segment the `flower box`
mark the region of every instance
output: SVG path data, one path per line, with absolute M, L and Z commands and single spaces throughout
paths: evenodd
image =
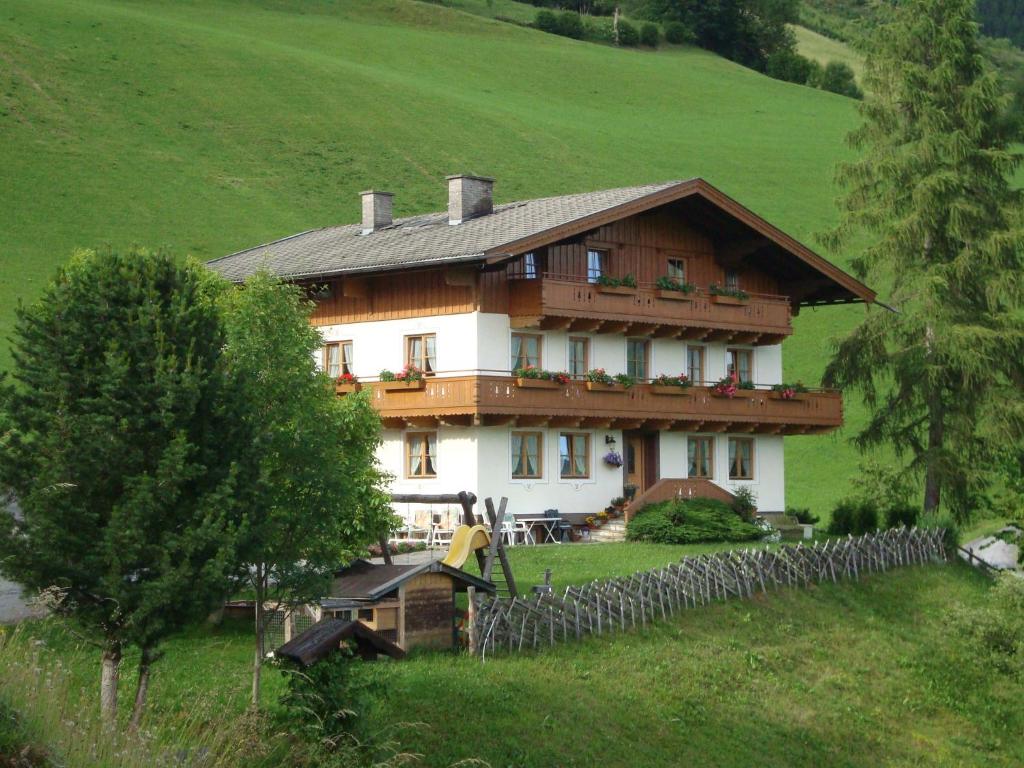
M 745 305 L 749 303 L 749 299 L 745 299 L 728 295 L 712 294 L 710 297 L 712 302 L 714 303 L 726 305 Z
M 617 392 L 621 393 L 626 392 L 624 388 L 614 383 L 610 383 L 587 381 L 585 383 L 587 391 L 600 391 Z
M 350 383 L 335 383 L 335 390 L 336 394 L 345 394 L 358 392 L 361 388 L 361 384 L 357 382 Z
M 689 389 L 673 385 L 651 385 L 650 390 L 651 394 L 662 396 L 689 396 L 690 394 Z
M 686 293 L 679 291 L 659 289 L 655 291 L 656 298 L 678 301 L 693 301 L 695 297 L 692 293 Z
M 793 392 L 790 396 L 786 397 L 782 391 L 773 391 L 775 390 L 769 392 L 769 397 L 772 399 L 787 401 L 797 401 L 804 400 L 808 393 L 798 392 Z
M 709 394 L 713 397 L 725 398 L 748 397 L 752 395 L 756 390 L 742 389 L 738 389 L 734 392 L 730 394 L 729 392 L 719 392 L 713 388 L 709 390 Z
M 598 291 L 602 293 L 611 294 L 629 295 L 634 296 L 637 294 L 638 289 L 633 287 L 623 285 L 621 286 L 597 285 Z
M 544 379 L 537 379 L 520 377 L 515 379 L 515 383 L 517 387 L 524 388 L 549 389 L 559 389 L 562 385 L 555 381 Z
M 423 379 L 408 381 L 388 381 L 380 382 L 380 386 L 383 391 L 389 392 L 398 391 L 421 390 L 425 387 L 425 380 Z

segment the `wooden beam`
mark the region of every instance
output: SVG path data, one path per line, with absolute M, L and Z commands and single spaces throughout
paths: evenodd
M 652 419 L 647 421 L 644 425 L 645 429 L 649 429 L 657 431 L 662 431 L 667 430 L 675 423 L 673 419 Z
M 583 421 L 583 417 L 558 416 L 550 417 L 549 426 L 556 428 L 562 428 L 577 429 L 581 427 Z
M 747 423 L 745 424 L 735 424 L 732 426 L 731 431 L 741 433 L 752 433 L 756 431 L 757 425 L 756 423 Z
M 613 425 L 615 429 L 624 430 L 635 430 L 640 428 L 643 424 L 643 420 L 637 419 L 615 419 Z
M 693 421 L 679 420 L 674 422 L 670 430 L 674 432 L 699 432 L 703 428 L 704 422 L 702 421 Z
M 635 323 L 630 323 L 625 333 L 629 336 L 639 337 L 650 336 L 658 328 L 658 324 L 646 322 L 633 322 Z
M 574 318 L 556 317 L 547 316 L 541 321 L 540 326 L 543 330 L 557 330 L 561 331 L 568 330 L 574 321 Z
M 528 329 L 539 328 L 543 319 L 543 316 L 510 316 L 510 327 L 513 329 Z
M 550 422 L 550 417 L 541 415 L 523 415 L 516 418 L 517 427 L 546 427 Z
M 404 419 L 395 417 L 382 417 L 381 421 L 383 429 L 402 429 L 405 425 Z
M 432 416 L 412 416 L 408 417 L 402 417 L 406 428 L 413 429 L 435 429 L 439 423 L 439 418 Z
M 575 318 L 569 328 L 570 332 L 594 332 L 601 326 L 604 321 L 597 319 L 593 319 Z
M 607 430 L 611 429 L 615 419 L 592 417 L 584 417 L 582 425 L 585 428 L 592 429 Z
M 736 331 L 721 329 L 709 329 L 709 330 L 705 337 L 707 341 L 714 342 L 728 342 L 732 341 L 734 337 L 738 335 Z
M 729 431 L 732 423 L 727 421 L 725 422 L 709 422 L 705 424 L 702 431 L 722 433 Z
M 482 418 L 482 422 L 481 426 L 514 426 L 517 418 L 515 414 L 484 414 Z
M 739 333 L 731 340 L 738 344 L 749 344 L 753 345 L 757 343 L 760 338 L 761 338 L 762 334 L 755 332 L 750 333 Z
M 711 333 L 711 329 L 698 327 L 689 327 L 683 329 L 683 330 L 679 337 L 686 340 L 703 340 Z
M 656 329 L 652 335 L 656 338 L 664 338 L 671 339 L 680 337 L 686 329 L 680 326 L 660 325 Z
M 755 431 L 759 434 L 780 434 L 786 429 L 787 425 L 783 424 L 762 423 L 758 425 Z
M 597 332 L 611 334 L 624 334 L 626 330 L 630 327 L 631 323 L 626 322 L 604 321 Z
M 458 414 L 454 415 L 441 416 L 438 423 L 442 426 L 463 427 L 468 427 L 473 425 L 474 418 L 472 414 Z

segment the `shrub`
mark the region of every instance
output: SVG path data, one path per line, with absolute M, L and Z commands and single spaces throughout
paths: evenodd
M 678 21 L 674 21 L 668 23 L 665 27 L 665 41 L 672 44 L 682 44 L 691 43 L 695 38 L 693 31 L 683 23 Z
M 821 73 L 819 87 L 824 90 L 857 99 L 863 98 L 863 94 L 857 85 L 852 67 L 842 62 L 830 61 Z
M 558 34 L 559 26 L 558 18 L 555 13 L 549 10 L 541 10 L 536 13 L 535 24 L 536 28 L 542 31 L 553 34 Z
M 657 48 L 659 43 L 660 34 L 657 26 L 652 23 L 646 23 L 641 27 L 640 34 L 640 39 L 643 45 L 652 48 Z
M 647 506 L 628 524 L 627 536 L 630 540 L 672 544 L 725 541 L 747 541 L 759 539 L 763 532 L 755 526 L 741 519 L 728 504 L 713 499 L 697 498 L 686 501 L 673 500 Z
M 556 33 L 563 36 L 575 39 L 582 39 L 584 35 L 584 24 L 582 18 L 578 13 L 571 11 L 565 11 L 558 16 Z
M 743 520 L 747 522 L 753 522 L 754 514 L 756 511 L 756 495 L 750 487 L 744 486 L 734 491 L 734 498 L 731 504 L 732 510 Z
M 887 528 L 897 528 L 902 526 L 909 528 L 914 527 L 917 522 L 919 511 L 917 507 L 908 503 L 890 505 L 885 511 L 885 524 Z
M 924 529 L 931 529 L 940 528 L 944 530 L 944 543 L 948 552 L 953 555 L 959 545 L 960 537 L 959 525 L 950 512 L 941 509 L 938 511 L 920 515 L 917 521 L 917 527 Z
M 308 740 L 325 744 L 337 744 L 342 736 L 357 730 L 358 714 L 367 711 L 373 694 L 372 685 L 353 673 L 352 665 L 360 663 L 349 646 L 345 644 L 340 650 L 309 667 L 303 668 L 286 661 L 278 662 L 286 678 L 287 691 L 280 699 L 283 709 L 282 718 L 292 731 L 305 735 Z
M 770 55 L 766 62 L 766 74 L 772 78 L 799 84 L 807 84 L 815 70 L 811 60 L 791 50 L 781 49 Z
M 785 514 L 795 519 L 798 523 L 808 525 L 815 525 L 820 521 L 820 517 L 811 513 L 808 508 L 802 508 L 786 507 Z
M 628 47 L 636 47 L 639 43 L 639 34 L 635 26 L 629 22 L 621 19 L 618 24 L 618 45 Z
M 879 515 L 877 506 L 870 501 L 847 499 L 839 502 L 832 512 L 832 519 L 828 529 L 829 533 L 835 535 L 860 535 L 876 531 L 878 527 Z

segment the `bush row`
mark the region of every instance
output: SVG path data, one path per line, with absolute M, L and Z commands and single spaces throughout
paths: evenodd
M 590 18 L 586 24 L 581 15 L 573 11 L 564 11 L 559 13 L 549 10 L 537 11 L 534 26 L 538 29 L 545 32 L 575 39 L 586 39 L 617 44 L 626 47 L 636 47 L 641 45 L 651 48 L 657 48 L 661 39 L 661 33 L 658 26 L 652 23 L 646 23 L 639 27 L 624 19 L 619 18 L 617 36 L 613 21 L 607 17 Z M 684 25 L 676 23 L 665 26 L 665 40 L 676 45 L 693 40 Z
M 696 498 L 685 501 L 673 500 L 645 506 L 629 524 L 627 534 L 628 540 L 670 544 L 686 544 L 706 542 L 729 541 L 734 542 L 756 540 L 763 535 L 764 531 L 744 519 L 729 505 L 713 499 Z

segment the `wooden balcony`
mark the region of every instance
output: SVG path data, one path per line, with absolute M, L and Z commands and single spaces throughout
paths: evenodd
M 545 275 L 534 279 L 514 279 L 509 282 L 509 312 L 514 328 L 566 328 L 570 330 L 606 333 L 647 334 L 662 337 L 755 344 L 777 344 L 792 332 L 790 303 L 787 297 L 753 294 L 745 301 L 713 296 L 704 291 L 688 294 L 660 290 L 652 286 L 641 286 L 635 289 L 602 290 L 600 286 L 578 280 Z
M 451 425 L 492 425 L 582 427 L 610 429 L 645 429 L 716 432 L 786 434 L 822 433 L 842 425 L 842 400 L 839 391 L 813 391 L 800 395 L 800 399 L 783 400 L 767 389 L 741 391 L 733 398 L 713 396 L 708 387 L 694 387 L 684 390 L 639 383 L 628 389 L 590 390 L 582 380 L 549 389 L 519 387 L 511 375 L 472 374 L 468 375 L 440 375 L 427 379 L 422 389 L 388 390 L 379 383 L 362 383 L 387 427 Z

